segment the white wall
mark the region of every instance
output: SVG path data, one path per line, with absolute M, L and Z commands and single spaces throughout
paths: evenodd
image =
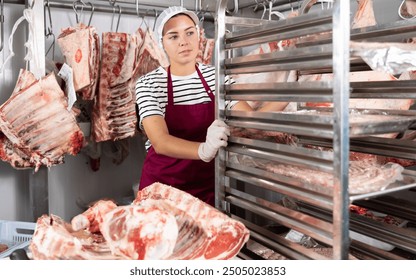
M 30 218 L 28 202 L 28 181 L 29 171 L 20 171 L 13 169 L 10 165 L 0 161 L 0 219 L 9 220 L 26 220 Z M 26 52 L 24 45 L 26 38 L 26 23 L 19 25 L 13 38 L 13 43 L 15 56 L 8 62 L 0 76 L 0 104 L 3 104 L 9 97 L 15 85 L 18 75 L 20 69 L 25 67 L 25 63 L 24 59 Z M 4 45 L 3 49 L 0 53 L 0 68 L 9 54 L 9 37 L 14 24 L 23 14 L 23 6 L 10 4 L 4 6 Z

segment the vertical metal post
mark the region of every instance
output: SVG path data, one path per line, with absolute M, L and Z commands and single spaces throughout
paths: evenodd
M 348 188 L 349 154 L 349 93 L 350 89 L 349 84 L 349 51 L 350 29 L 350 0 L 336 0 L 333 9 L 333 70 L 334 78 L 333 83 L 334 111 L 334 137 L 333 141 L 334 153 L 334 189 L 333 198 L 334 202 L 333 211 L 333 237 L 334 241 L 333 246 L 334 252 L 333 259 L 347 259 L 349 246 L 349 199 Z
M 215 90 L 216 94 L 215 99 L 216 104 L 215 117 L 217 119 L 224 119 L 225 104 L 224 91 L 224 87 L 225 79 L 224 75 L 225 71 L 224 67 L 225 49 L 225 13 L 228 0 L 220 0 L 217 5 L 217 14 L 215 20 L 216 35 L 215 42 L 215 66 L 216 72 L 215 76 L 216 80 Z M 225 149 L 221 148 L 216 159 L 215 168 L 215 172 L 216 176 L 215 181 L 215 196 L 216 198 L 215 205 L 217 209 L 225 210 L 225 204 L 220 203 L 225 201 L 224 185 L 225 187 L 225 164 L 226 154 Z
M 37 79 L 45 76 L 45 60 L 40 58 L 45 58 L 45 41 L 44 32 L 45 28 L 44 23 L 44 0 L 28 0 L 25 7 L 32 7 L 34 15 L 33 23 L 34 27 L 32 30 L 36 53 L 33 53 L 33 58 L 29 62 L 30 71 L 34 74 Z M 48 181 L 48 169 L 42 166 L 36 173 L 33 172 L 29 173 L 29 187 L 30 205 L 33 214 L 32 219 L 34 221 L 43 214 L 49 214 Z

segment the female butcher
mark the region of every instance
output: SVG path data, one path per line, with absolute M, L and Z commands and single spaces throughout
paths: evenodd
M 219 149 L 226 146 L 230 130 L 223 121 L 214 119 L 215 111 L 214 91 L 215 85 L 215 67 L 197 63 L 196 59 L 199 49 L 199 41 L 198 18 L 196 14 L 181 7 L 169 7 L 160 14 L 156 21 L 156 32 L 161 44 L 169 59 L 170 66 L 166 68 L 160 67 L 138 79 L 136 86 L 136 97 L 140 119 L 140 127 L 145 133 L 148 138 L 146 145 L 147 152 L 142 171 L 139 190 L 155 182 L 160 182 L 183 190 L 214 206 L 214 197 L 215 178 L 214 159 Z M 246 102 L 231 102 L 227 104 L 227 109 L 240 110 L 253 110 Z

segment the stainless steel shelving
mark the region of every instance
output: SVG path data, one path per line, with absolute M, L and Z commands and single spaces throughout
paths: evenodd
M 416 24 L 403 21 L 370 27 L 350 30 L 349 17 L 350 1 L 334 1 L 334 8 L 320 14 L 312 13 L 273 22 L 259 21 L 243 25 L 244 19 L 237 16 L 226 16 L 225 9 L 228 1 L 224 0 L 218 2 L 216 23 L 217 33 L 215 54 L 217 71 L 216 100 L 217 104 L 216 117 L 225 120 L 232 129 L 258 131 L 259 135 L 264 131 L 296 137 L 296 144 L 277 142 L 273 136 L 262 139 L 245 135 L 231 135 L 227 148 L 221 150 L 216 162 L 216 170 L 219 175 L 216 181 L 217 207 L 245 223 L 251 231 L 251 239 L 291 259 L 316 259 L 327 258 L 296 243 L 291 242 L 264 226 L 270 224 L 282 225 L 311 237 L 321 245 L 332 248 L 332 259 L 349 259 L 351 250 L 362 252 L 364 258 L 385 259 L 401 259 L 400 255 L 382 250 L 357 241 L 350 241 L 350 230 L 387 242 L 410 254 L 416 254 L 416 236 L 409 230 L 379 223 L 350 213 L 349 208 L 350 204 L 369 206 L 378 211 L 410 220 L 414 215 L 408 214 L 416 210 L 416 205 L 411 203 L 405 207 L 391 207 L 392 211 L 383 210 L 391 194 L 416 188 L 416 171 L 404 169 L 403 178 L 380 190 L 359 194 L 350 194 L 348 173 L 350 152 L 360 153 L 411 160 L 416 160 L 415 141 L 377 137 L 386 133 L 397 133 L 416 129 L 416 110 L 405 111 L 376 109 L 348 109 L 349 99 L 416 99 L 416 80 L 349 82 L 350 72 L 370 70 L 360 57 L 354 56 L 350 48 L 350 40 L 358 42 L 401 42 L 405 39 L 416 37 Z M 276 71 L 296 71 L 299 75 L 331 73 L 333 77 L 332 81 L 249 82 L 224 85 L 225 75 L 269 73 Z M 273 173 L 261 167 L 262 162 L 298 166 L 332 174 L 334 179 L 333 187 L 311 184 L 298 179 Z M 225 110 L 225 102 L 234 100 L 298 102 L 298 110 L 294 112 L 246 112 Z M 296 45 L 274 52 L 243 56 L 244 51 L 260 44 L 288 40 Z M 306 102 L 333 102 L 332 108 L 305 107 Z M 288 198 L 294 205 L 284 205 L 282 198 Z M 251 254 L 247 252 L 243 254 L 248 258 Z

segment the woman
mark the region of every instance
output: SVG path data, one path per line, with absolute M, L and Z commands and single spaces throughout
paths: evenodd
M 214 99 L 215 79 L 215 67 L 196 63 L 199 46 L 198 17 L 192 12 L 180 7 L 170 7 L 163 11 L 156 21 L 157 35 L 169 59 L 170 65 L 167 69 L 160 67 L 138 79 L 136 86 L 136 97 L 140 119 L 140 127 L 146 134 L 149 140 L 147 146 L 148 152 L 143 166 L 139 190 L 155 182 L 159 182 L 176 187 L 189 193 L 214 206 L 215 174 L 214 159 L 219 149 L 226 146 L 230 132 L 228 127 L 223 121 L 215 120 L 215 103 Z M 246 102 L 231 102 L 227 104 L 227 109 L 240 110 L 253 110 Z

